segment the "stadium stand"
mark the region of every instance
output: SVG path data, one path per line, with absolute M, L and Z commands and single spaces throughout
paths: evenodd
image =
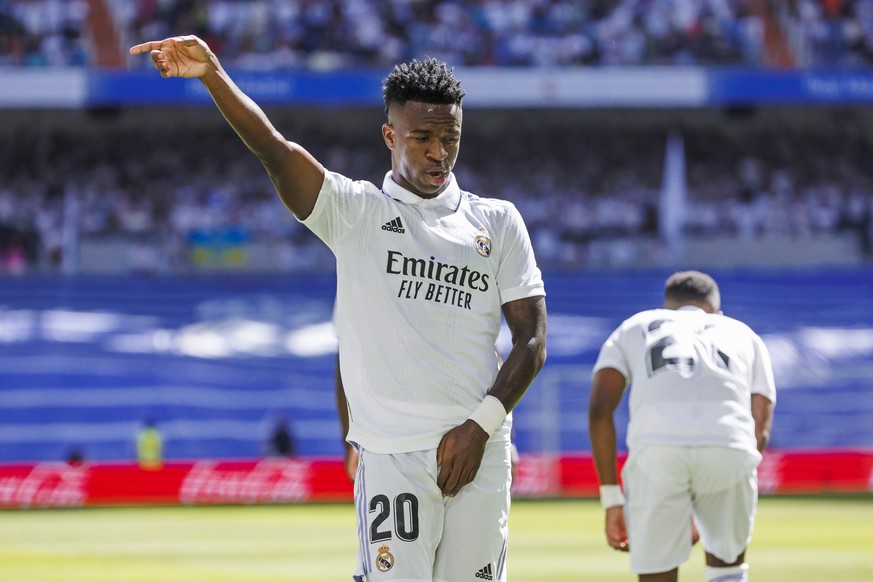
M 659 200 L 664 176 L 665 136 L 678 127 L 684 136 L 687 191 L 687 236 L 694 241 L 773 242 L 771 264 L 860 263 L 871 256 L 873 184 L 866 165 L 872 149 L 865 117 L 799 112 L 793 115 L 761 114 L 761 120 L 728 125 L 718 112 L 689 123 L 686 115 L 658 112 L 593 119 L 584 113 L 526 113 L 524 124 L 512 115 L 492 115 L 478 111 L 467 120 L 463 155 L 456 170 L 461 184 L 475 193 L 512 200 L 525 216 L 543 266 L 550 268 L 630 267 L 681 260 L 666 254 L 658 242 Z M 208 270 L 301 272 L 332 267 L 333 262 L 321 243 L 284 211 L 259 164 L 213 114 L 175 111 L 162 114 L 169 119 L 148 121 L 147 112 L 137 121 L 86 119 L 80 123 L 33 131 L 26 124 L 0 138 L 0 265 L 7 272 L 125 272 L 163 274 Z M 311 112 L 278 114 L 285 131 L 312 150 L 332 170 L 380 183 L 388 159 L 377 130 L 383 119 L 379 111 L 331 113 L 334 120 L 356 116 L 362 119 L 324 130 L 300 121 Z M 725 262 L 768 258 L 766 247 L 755 255 L 723 251 Z M 500 156 L 489 156 L 495 135 L 504 143 Z M 64 235 L 79 241 L 72 251 L 64 242 Z M 47 175 L 64 176 L 62 181 L 43 180 Z M 196 126 L 183 118 L 202 118 Z M 161 144 L 177 143 L 171 152 Z
M 507 1 L 431 0 L 411 2 L 317 0 L 301 3 L 284 0 L 3 0 L 0 4 L 0 65 L 35 67 L 58 66 L 122 66 L 127 47 L 136 40 L 194 33 L 204 37 L 233 67 L 257 70 L 303 67 L 320 70 L 350 67 L 382 67 L 426 53 L 458 66 L 521 67 L 533 66 L 724 65 L 767 66 L 857 66 L 870 63 L 873 13 L 869 0 L 853 2 L 806 0 L 775 2 L 764 0 L 641 0 L 576 2 L 568 0 Z M 149 66 L 141 60 L 126 60 L 127 67 Z

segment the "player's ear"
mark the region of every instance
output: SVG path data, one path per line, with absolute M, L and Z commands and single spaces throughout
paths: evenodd
M 386 145 L 390 150 L 394 150 L 395 145 L 396 141 L 396 133 L 394 127 L 389 123 L 384 123 L 382 127 L 382 132 Z

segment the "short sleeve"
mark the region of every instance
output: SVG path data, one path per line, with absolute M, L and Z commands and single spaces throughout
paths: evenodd
M 363 183 L 354 181 L 342 175 L 333 172 L 325 171 L 324 180 L 313 210 L 309 216 L 301 222 L 332 249 L 360 220 L 361 216 L 366 212 L 366 206 L 367 197 L 363 195 L 364 191 Z
M 776 392 L 775 383 L 770 356 L 766 346 L 759 336 L 753 334 L 754 356 L 754 364 L 752 368 L 752 376 L 750 389 L 751 393 L 763 395 L 775 404 L 776 400 Z
M 545 290 L 541 272 L 537 265 L 529 235 L 522 218 L 515 206 L 507 203 L 508 210 L 501 245 L 499 270 L 497 276 L 501 304 L 520 299 L 539 296 L 545 296 Z
M 610 368 L 615 369 L 622 373 L 629 383 L 632 379 L 630 367 L 625 356 L 624 350 L 621 344 L 622 327 L 619 327 L 609 336 L 602 346 L 592 371 L 592 377 L 599 369 Z

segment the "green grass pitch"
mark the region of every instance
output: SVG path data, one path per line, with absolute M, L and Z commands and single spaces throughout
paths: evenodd
M 138 508 L 0 511 L 0 582 L 283 582 L 350 581 L 355 555 L 354 512 L 350 504 L 289 506 Z M 768 497 L 761 500 L 753 542 L 748 552 L 751 579 L 766 582 L 873 582 L 873 496 L 841 497 Z M 515 582 L 634 581 L 627 568 L 627 556 L 607 548 L 602 533 L 602 512 L 595 500 L 565 500 L 561 501 L 516 501 L 510 519 L 509 579 Z M 698 544 L 689 561 L 680 570 L 680 580 L 702 580 L 702 551 Z

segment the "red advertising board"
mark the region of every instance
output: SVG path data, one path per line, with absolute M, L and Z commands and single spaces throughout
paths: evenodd
M 345 501 L 352 500 L 352 484 L 346 476 L 342 460 L 331 458 L 305 458 L 301 459 L 228 460 L 206 460 L 187 462 L 168 462 L 157 468 L 147 469 L 132 463 L 85 463 L 77 466 L 59 462 L 49 463 L 0 465 L 0 508 L 68 507 L 125 505 L 274 504 Z M 872 492 L 873 488 L 873 451 L 831 451 L 785 452 L 775 451 L 767 454 L 759 470 L 759 482 L 763 493 L 776 494 Z M 596 496 L 598 483 L 590 455 L 527 455 L 521 457 L 514 493 L 520 498 Z

